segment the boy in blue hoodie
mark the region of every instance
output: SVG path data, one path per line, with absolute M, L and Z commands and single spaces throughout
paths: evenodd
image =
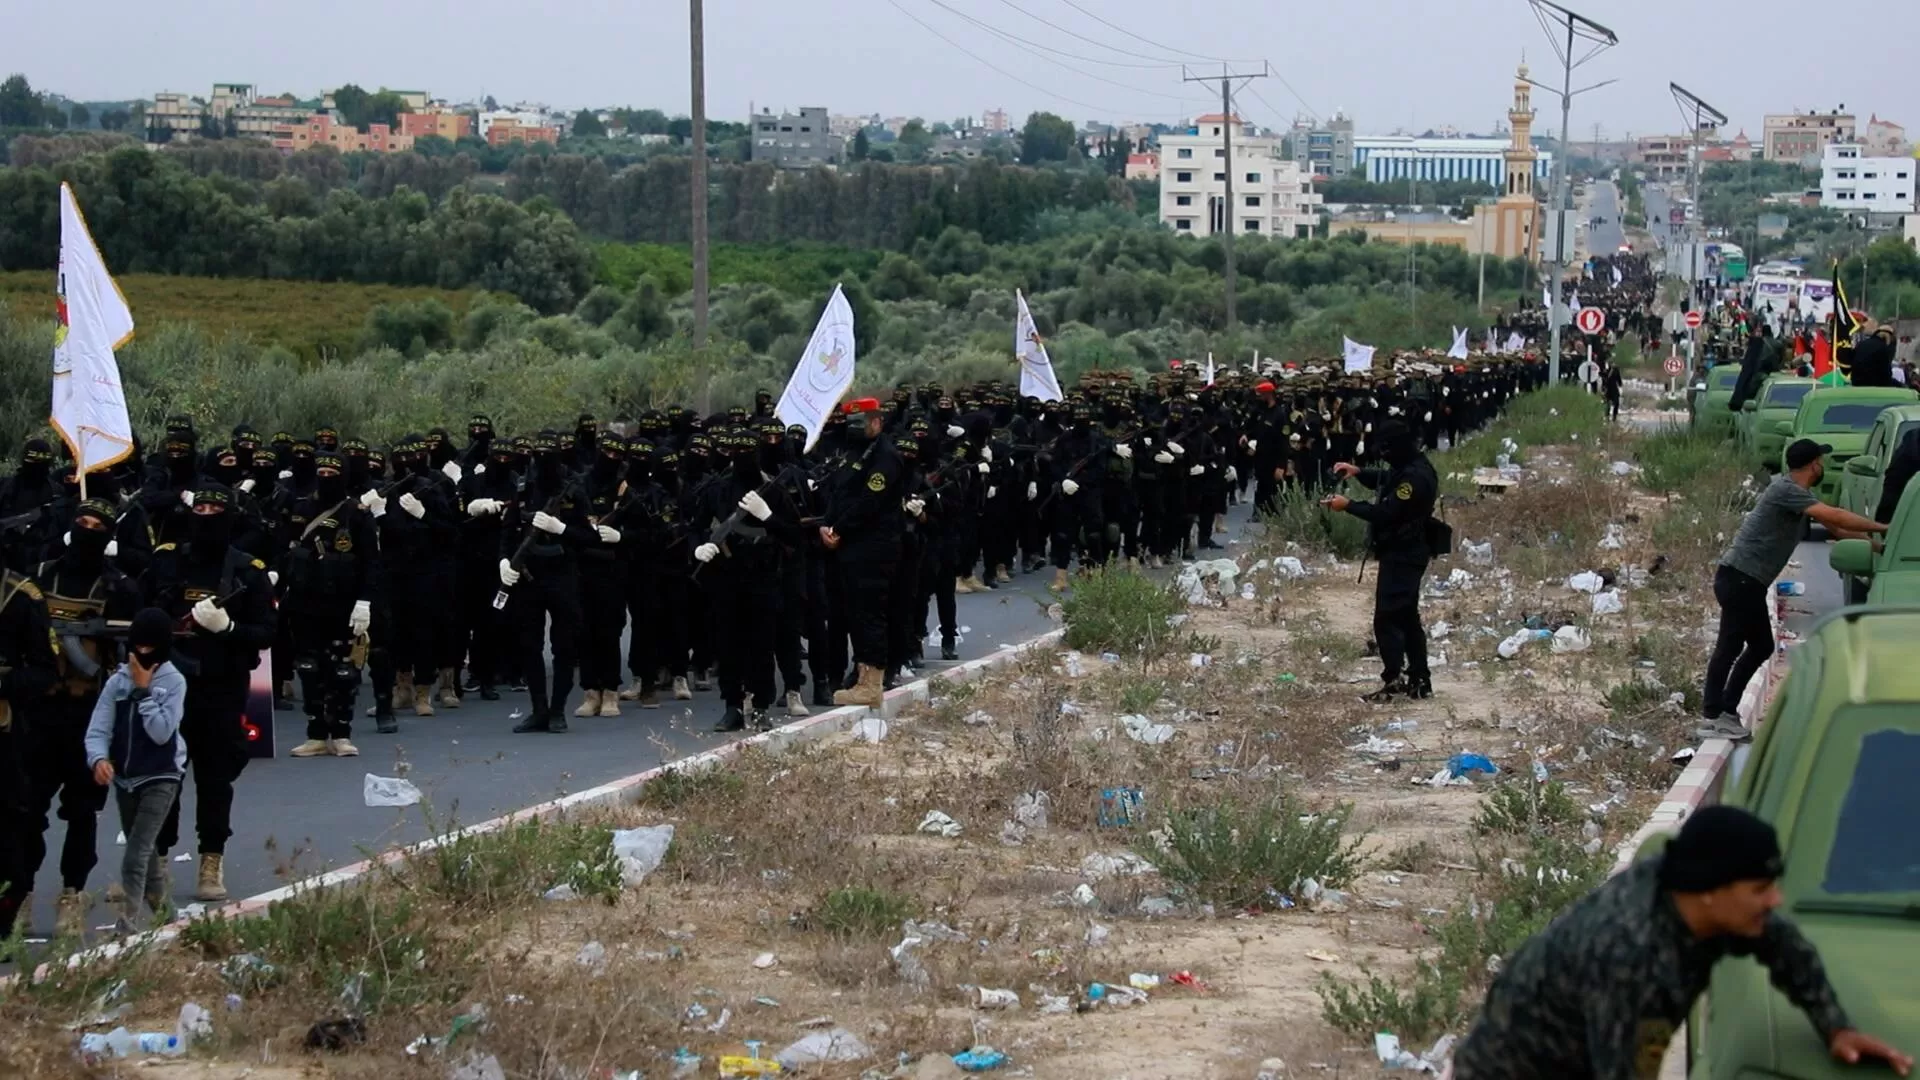
M 179 732 L 185 704 L 186 680 L 170 661 L 174 621 L 158 607 L 140 611 L 133 620 L 128 637 L 129 658 L 108 680 L 95 706 L 85 738 L 87 759 L 96 783 L 113 788 L 127 841 L 121 870 L 125 899 L 119 930 L 125 934 L 144 928 L 165 899 L 163 883 L 166 873 L 156 852 L 156 840 L 179 792 L 187 760 L 187 748 Z

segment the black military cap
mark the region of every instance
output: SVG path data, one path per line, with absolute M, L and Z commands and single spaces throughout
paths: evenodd
M 316 470 L 322 470 L 331 469 L 337 471 L 345 471 L 345 460 L 340 454 L 328 451 L 323 451 L 315 455 L 315 464 Z

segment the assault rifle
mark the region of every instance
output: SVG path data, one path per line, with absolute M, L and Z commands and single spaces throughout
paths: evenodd
M 1063 479 L 1072 479 L 1078 476 L 1085 468 L 1103 455 L 1112 454 L 1115 446 L 1127 442 L 1138 433 L 1139 428 L 1135 427 L 1109 439 L 1107 445 L 1082 458 L 1069 468 Z M 1035 504 L 1035 512 L 1043 511 L 1055 494 L 1060 493 L 1060 485 L 1056 483 L 1051 485 L 1048 493 Z
M 560 490 L 550 498 L 542 512 L 551 516 L 567 498 L 575 494 L 585 477 L 584 473 L 576 472 L 570 474 Z M 531 523 L 530 518 L 527 529 L 509 562 L 512 570 L 517 574 L 524 572 L 525 561 L 539 531 Z M 504 610 L 510 597 L 510 587 L 503 582 L 492 603 L 494 610 Z
M 744 508 L 737 507 L 734 511 L 712 528 L 708 540 L 719 548 L 724 555 L 731 556 L 729 541 L 738 531 L 748 515 Z M 755 488 L 753 493 L 759 495 L 762 499 L 779 488 L 779 482 L 777 477 Z M 691 576 L 697 577 L 701 568 L 697 565 Z

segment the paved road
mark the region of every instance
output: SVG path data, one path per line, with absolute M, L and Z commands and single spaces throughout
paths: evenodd
M 399 735 L 379 735 L 370 719 L 357 719 L 354 740 L 362 756 L 349 759 L 290 759 L 284 753 L 304 736 L 303 713 L 277 713 L 279 758 L 251 763 L 236 785 L 235 835 L 229 843 L 225 882 L 235 898 L 267 891 L 302 877 L 359 860 L 387 847 L 423 839 L 437 825 L 474 823 L 711 749 L 732 738 L 709 731 L 724 710 L 717 692 L 696 693 L 693 702 L 663 701 L 659 710 L 643 711 L 626 702 L 620 719 L 575 719 L 566 735 L 513 735 L 510 728 L 528 707 L 526 694 L 503 691 L 500 703 L 485 703 L 472 696 L 462 708 L 419 719 L 402 709 Z M 1045 613 L 1051 569 L 1017 576 L 998 590 L 957 597 L 961 659 L 975 659 L 1053 628 Z M 50 933 L 60 884 L 57 863 L 65 828 L 56 818 L 47 834 L 49 853 L 36 882 L 31 936 Z M 399 810 L 370 808 L 364 804 L 363 775 L 394 776 L 399 761 L 407 762 L 407 777 L 427 796 L 424 804 Z M 96 896 L 119 877 L 118 817 L 111 805 L 101 819 L 100 860 L 89 882 Z M 194 863 L 172 863 L 175 904 L 192 902 Z M 183 793 L 182 847 L 193 848 L 191 779 Z M 1236 536 L 1251 511 L 1243 505 L 1229 514 L 1230 529 Z M 113 920 L 106 905 L 96 904 L 89 922 L 100 928 Z M 930 675 L 950 666 L 935 660 L 925 669 Z M 570 706 L 582 701 L 576 688 Z
M 1587 232 L 1587 247 L 1590 255 L 1610 255 L 1618 251 L 1619 247 L 1626 242 L 1620 215 L 1624 212 L 1617 188 L 1612 182 L 1601 180 L 1586 184 L 1587 196 L 1586 211 L 1589 224 Z
M 1676 230 L 1669 223 L 1669 213 L 1671 202 L 1665 189 L 1651 183 L 1642 185 L 1643 199 L 1647 215 L 1647 227 L 1654 237 L 1657 245 L 1664 249 L 1674 241 Z

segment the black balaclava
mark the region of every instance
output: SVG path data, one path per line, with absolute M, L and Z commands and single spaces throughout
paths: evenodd
M 245 476 L 240 457 L 232 447 L 220 447 L 211 452 L 205 473 L 215 481 L 230 486 L 238 484 Z
M 626 443 L 627 463 L 627 478 L 630 485 L 636 487 L 652 482 L 655 478 L 657 449 L 655 443 L 649 438 L 637 435 Z
M 338 430 L 330 426 L 323 426 L 317 430 L 313 438 L 313 443 L 317 451 L 335 451 L 339 449 L 340 439 Z
M 117 518 L 112 502 L 106 499 L 91 497 L 77 508 L 75 523 L 68 535 L 68 558 L 81 570 L 95 570 L 103 564 L 107 546 L 114 538 L 114 528 Z M 91 518 L 105 524 L 106 529 L 96 530 L 83 527 L 79 521 Z
M 196 480 L 197 472 L 194 456 L 194 446 L 192 442 L 178 437 L 169 437 L 162 446 L 166 465 L 167 480 L 170 486 L 181 488 L 190 488 Z
M 1377 442 L 1383 459 L 1393 466 L 1400 467 L 1412 462 L 1420 453 L 1412 429 L 1406 424 L 1396 419 L 1380 426 L 1376 433 Z
M 610 431 L 601 435 L 598 440 L 598 452 L 595 456 L 592 467 L 594 480 L 603 483 L 614 481 L 619 475 L 626 449 L 623 439 Z
M 755 395 L 754 416 L 759 417 L 771 417 L 774 412 L 774 404 L 772 394 L 765 389 L 757 390 Z
M 28 441 L 23 449 L 17 477 L 22 484 L 38 486 L 46 483 L 50 474 L 53 460 L 52 450 L 47 440 L 35 438 Z
M 759 486 L 761 475 L 758 438 L 745 428 L 737 428 L 724 437 L 728 448 L 728 460 L 736 475 L 742 482 L 754 487 Z
M 564 471 L 561 456 L 560 440 L 556 433 L 546 429 L 536 437 L 533 447 L 534 476 L 545 491 L 556 491 L 563 481 Z
M 191 558 L 203 565 L 219 563 L 226 559 L 232 536 L 235 506 L 232 490 L 216 483 L 208 483 L 195 490 L 192 519 L 191 544 Z M 208 511 L 215 506 L 218 511 Z
M 437 469 L 454 460 L 455 450 L 450 433 L 445 428 L 437 427 L 428 432 L 425 441 L 428 452 L 430 464 Z
M 128 631 L 128 643 L 130 651 L 145 647 L 149 650 L 141 658 L 142 666 L 154 667 L 170 658 L 173 639 L 174 620 L 162 609 L 150 607 L 137 612 Z
M 491 418 L 484 414 L 475 414 L 469 420 L 469 449 L 476 449 L 482 454 L 486 454 L 495 437 Z
M 689 436 L 680 464 L 681 475 L 686 483 L 691 484 L 705 477 L 713 467 L 712 454 L 712 437 L 703 432 Z
M 293 475 L 293 481 L 304 489 L 310 486 L 314 473 L 314 461 L 316 449 L 312 444 L 304 441 L 296 441 L 291 447 L 289 468 Z
M 323 506 L 330 506 L 345 499 L 348 493 L 348 479 L 346 473 L 346 461 L 338 454 L 324 451 L 316 455 L 315 462 L 316 471 L 315 490 L 316 500 Z
M 279 466 L 273 451 L 263 448 L 253 452 L 249 477 L 255 481 L 255 494 L 262 496 L 270 492 L 277 478 Z

